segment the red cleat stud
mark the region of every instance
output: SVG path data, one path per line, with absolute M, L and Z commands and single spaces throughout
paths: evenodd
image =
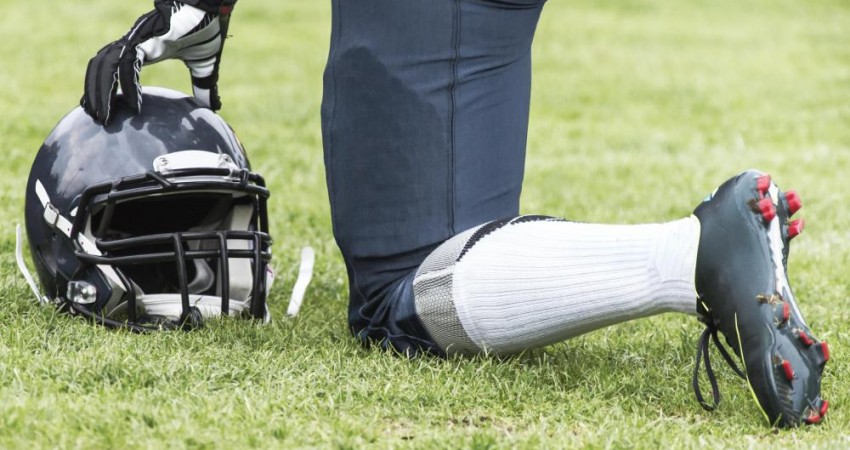
M 771 175 L 764 175 L 757 178 L 757 188 L 759 192 L 762 196 L 767 193 L 770 187 L 771 181 Z
M 820 415 L 816 412 L 812 411 L 809 416 L 805 419 L 806 423 L 811 424 L 815 424 L 819 423 L 822 417 L 821 415 Z
M 790 306 L 788 302 L 784 302 L 783 304 L 783 308 L 782 315 L 783 322 L 787 322 L 790 318 Z
M 799 338 L 807 348 L 814 344 L 814 342 L 811 337 L 808 336 L 804 331 L 800 331 L 799 336 Z
M 829 348 L 827 342 L 823 341 L 822 343 L 821 341 L 821 350 L 823 355 L 824 361 L 824 363 L 828 362 L 830 358 L 830 353 Z
M 785 192 L 786 202 L 787 200 L 789 211 L 789 215 L 793 215 L 802 208 L 802 201 L 800 197 L 796 191 L 790 190 Z
M 794 373 L 790 362 L 786 360 L 784 360 L 781 364 L 783 370 L 786 378 L 789 382 L 793 380 L 794 378 Z
M 803 230 L 806 222 L 802 219 L 798 219 L 793 221 L 789 223 L 788 230 L 788 239 L 792 239 L 801 234 Z
M 828 410 L 829 404 L 829 402 L 825 400 L 823 400 L 819 412 L 821 417 L 825 416 Z
M 758 202 L 758 206 L 761 213 L 767 224 L 774 219 L 776 215 L 776 209 L 771 199 L 769 198 L 764 198 Z

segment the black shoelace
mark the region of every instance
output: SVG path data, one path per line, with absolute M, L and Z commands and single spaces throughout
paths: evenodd
M 745 378 L 743 371 L 739 368 L 718 338 L 717 329 L 709 320 L 707 325 L 701 336 L 697 345 L 696 362 L 693 374 L 693 386 L 696 397 L 704 409 L 711 411 L 715 410 L 719 404 L 720 400 L 720 394 L 718 385 L 715 374 L 710 363 L 709 350 L 709 337 L 714 342 L 717 349 L 729 365 L 741 378 Z M 704 357 L 705 363 L 704 367 L 712 389 L 712 397 L 713 403 L 707 402 L 703 396 L 699 384 L 699 374 L 701 359 Z

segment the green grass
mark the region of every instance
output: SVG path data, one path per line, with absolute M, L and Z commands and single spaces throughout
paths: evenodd
M 706 413 L 694 401 L 689 381 L 699 324 L 690 317 L 667 315 L 600 330 L 568 342 L 510 358 L 404 359 L 360 347 L 347 332 L 344 266 L 332 240 L 322 164 L 319 116 L 321 78 L 329 34 L 329 1 L 241 1 L 233 19 L 222 77 L 223 115 L 239 132 L 256 168 L 269 180 L 276 263 L 281 276 L 269 299 L 278 318 L 285 309 L 300 246 L 308 244 L 317 249 L 316 275 L 299 318 L 258 328 L 239 321 L 222 321 L 197 332 L 140 336 L 104 330 L 36 306 L 13 264 L 13 225 L 22 220 L 23 188 L 32 158 L 51 126 L 79 100 L 86 61 L 101 45 L 125 32 L 137 15 L 149 9 L 149 2 L 38 0 L 13 4 L 5 0 L 0 30 L 0 144 L 4 157 L 0 187 L 0 294 L 0 448 L 131 448 L 362 447 L 397 448 L 730 447 L 847 448 L 850 444 L 850 366 L 847 361 L 850 242 L 848 197 L 850 158 L 850 6 L 845 0 L 549 1 L 534 44 L 535 77 L 523 211 L 597 222 L 633 223 L 681 218 L 722 180 L 750 166 L 769 171 L 784 186 L 802 191 L 808 227 L 794 247 L 789 269 L 808 321 L 833 350 L 822 391 L 833 405 L 825 425 L 781 432 L 766 427 L 744 384 L 726 367 L 718 369 L 724 396 L 719 412 Z M 188 76 L 178 62 L 145 68 L 143 83 L 188 89 Z

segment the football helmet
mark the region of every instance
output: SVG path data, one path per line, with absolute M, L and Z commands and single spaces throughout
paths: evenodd
M 104 128 L 78 107 L 65 116 L 47 137 L 35 158 L 26 187 L 25 216 L 30 252 L 45 295 L 30 283 L 42 303 L 53 302 L 63 310 L 109 326 L 141 331 L 176 327 L 197 328 L 207 316 L 238 315 L 269 321 L 266 296 L 271 283 L 271 238 L 268 230 L 267 199 L 270 195 L 261 176 L 251 171 L 248 159 L 235 133 L 221 117 L 184 94 L 160 88 L 146 88 L 143 93 L 145 108 L 138 116 L 125 108 L 116 112 L 114 120 Z

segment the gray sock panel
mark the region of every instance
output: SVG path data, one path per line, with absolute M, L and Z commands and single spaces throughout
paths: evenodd
M 454 265 L 470 238 L 478 228 L 477 227 L 452 237 L 434 250 L 419 267 L 414 282 L 414 289 L 416 312 L 426 329 L 438 345 L 449 353 L 473 354 L 482 351 L 467 335 L 458 317 L 453 298 L 453 273 Z

